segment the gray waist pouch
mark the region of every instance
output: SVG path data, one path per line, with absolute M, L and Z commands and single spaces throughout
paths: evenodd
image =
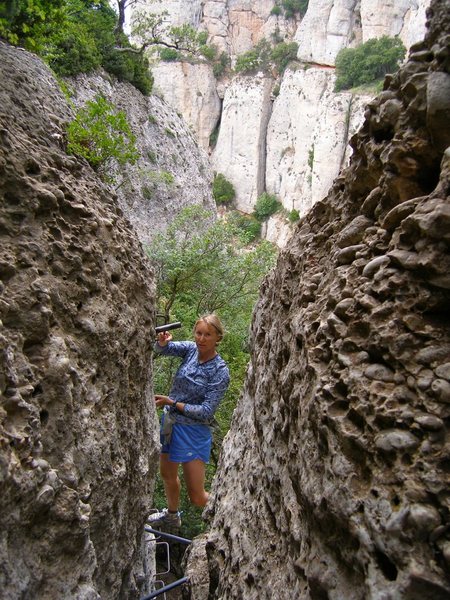
M 170 411 L 164 411 L 162 418 L 162 422 L 161 431 L 163 438 L 163 444 L 165 445 L 170 444 L 173 425 L 176 421 L 175 417 L 171 413 Z

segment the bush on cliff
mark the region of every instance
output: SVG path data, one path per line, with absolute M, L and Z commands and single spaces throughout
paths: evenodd
M 135 144 L 135 138 L 127 121 L 125 111 L 119 111 L 103 97 L 99 95 L 92 101 L 88 101 L 85 106 L 79 110 L 74 120 L 67 127 L 68 147 L 68 152 L 84 158 L 97 170 L 101 171 L 112 161 L 117 161 L 118 164 L 123 165 L 136 162 L 138 154 Z
M 72 76 L 82 73 L 88 73 L 101 67 L 122 81 L 128 81 L 144 94 L 150 94 L 153 83 L 148 61 L 143 54 L 131 47 L 127 36 L 117 31 L 117 15 L 106 0 L 98 0 L 94 2 L 87 0 L 11 0 L 6 7 L 0 9 L 0 35 L 14 45 L 20 45 L 37 54 L 60 76 Z
M 336 58 L 336 76 L 335 91 L 338 91 L 373 82 L 383 77 L 388 73 L 397 70 L 399 63 L 405 58 L 406 50 L 401 40 L 397 37 L 383 36 L 377 39 L 371 39 L 354 49 L 346 48 L 342 49 L 338 54 Z
M 278 42 L 273 46 L 263 37 L 254 48 L 237 57 L 235 68 L 235 72 L 245 74 L 259 71 L 266 72 L 273 70 L 282 75 L 290 61 L 297 59 L 298 45 L 295 41 L 288 43 L 282 42 Z
M 281 204 L 275 195 L 265 192 L 259 196 L 256 202 L 253 214 L 255 218 L 259 221 L 263 221 L 265 220 L 280 209 L 282 205 Z
M 303 17 L 308 7 L 309 0 L 276 0 L 275 6 L 272 9 L 271 14 L 278 16 L 282 14 L 288 19 L 293 19 L 298 16 Z
M 228 205 L 234 200 L 235 196 L 235 191 L 234 187 L 231 182 L 227 180 L 223 174 L 218 173 L 214 175 L 213 186 L 213 196 L 215 200 L 218 205 Z

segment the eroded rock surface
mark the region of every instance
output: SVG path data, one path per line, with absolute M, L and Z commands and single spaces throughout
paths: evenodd
M 51 72 L 33 55 L 0 43 L 0 193 L 0 350 L 0 594 L 4 600 L 22 598 L 34 600 L 120 598 L 139 597 L 143 581 L 141 542 L 143 523 L 149 506 L 157 460 L 156 424 L 151 392 L 151 355 L 154 295 L 152 274 L 135 233 L 119 209 L 115 195 L 84 162 L 66 155 L 63 126 L 72 113 Z
M 450 415 L 450 253 L 450 178 L 449 119 L 437 126 L 432 114 L 447 115 L 450 99 L 438 94 L 437 82 L 446 83 L 449 77 L 450 1 L 434 1 L 429 12 L 429 31 L 424 43 L 416 45 L 406 66 L 386 81 L 384 91 L 367 106 L 363 127 L 352 139 L 354 154 L 349 168 L 341 174 L 324 200 L 316 204 L 298 226 L 272 274 L 264 282 L 252 326 L 252 357 L 244 390 L 225 441 L 209 507 L 210 531 L 196 542 L 188 570 L 191 575 L 191 599 L 240 599 L 417 600 L 450 598 L 450 499 L 448 426 Z M 209 571 L 209 592 L 204 593 L 205 581 L 195 574 Z

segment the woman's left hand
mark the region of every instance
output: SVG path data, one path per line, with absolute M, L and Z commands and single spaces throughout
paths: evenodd
M 169 406 L 173 404 L 173 400 L 171 400 L 168 396 L 160 395 L 155 395 L 155 403 L 157 408 L 161 408 L 166 405 L 170 405 Z

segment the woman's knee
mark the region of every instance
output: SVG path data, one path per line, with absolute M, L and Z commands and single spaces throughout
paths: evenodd
M 164 482 L 169 483 L 179 483 L 178 468 L 178 463 L 174 463 L 164 458 L 160 461 L 160 473 L 162 478 Z
M 203 507 L 206 505 L 208 498 L 208 493 L 204 490 L 198 491 L 200 490 L 188 490 L 188 494 L 191 502 L 194 506 Z

